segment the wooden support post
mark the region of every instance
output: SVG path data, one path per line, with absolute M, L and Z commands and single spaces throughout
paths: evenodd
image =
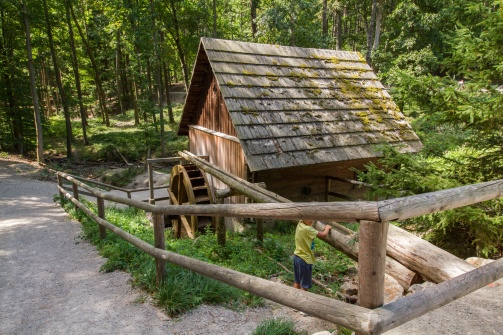
M 226 234 L 225 217 L 221 216 L 215 218 L 217 223 L 217 239 L 218 245 L 223 246 L 225 246 L 226 242 Z M 223 204 L 224 200 L 224 198 L 219 197 L 218 196 L 216 200 L 217 204 Z
M 79 198 L 78 185 L 74 183 L 72 183 L 73 197 L 77 200 L 79 200 Z M 74 207 L 77 213 L 78 209 L 78 208 L 75 204 Z
M 359 236 L 358 274 L 359 278 L 359 283 L 358 298 L 360 306 L 372 309 L 382 306 L 384 302 L 384 284 L 385 272 L 386 250 L 388 227 L 389 223 L 385 222 L 364 221 L 360 221 Z
M 165 238 L 164 231 L 165 227 L 164 220 L 164 214 L 154 213 L 153 212 L 154 246 L 158 249 L 165 250 Z M 165 280 L 165 267 L 166 261 L 156 258 L 156 280 L 159 285 Z
M 63 193 L 61 189 L 63 188 L 63 178 L 58 172 L 57 175 L 58 184 L 60 188 L 59 193 L 61 200 L 63 200 L 65 198 Z
M 149 201 L 150 204 L 155 204 L 154 188 L 153 171 L 153 167 L 151 163 L 149 162 L 148 161 L 148 166 L 149 184 L 149 190 L 150 194 Z
M 260 245 L 263 245 L 263 219 L 257 219 L 257 239 Z
M 97 197 L 98 216 L 102 219 L 106 220 L 105 219 L 105 210 L 104 199 L 101 197 Z M 99 226 L 100 240 L 103 240 L 105 237 L 106 239 L 106 229 L 104 226 L 100 225 Z

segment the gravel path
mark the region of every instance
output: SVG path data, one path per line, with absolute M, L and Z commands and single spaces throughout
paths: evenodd
M 71 334 L 131 334 L 200 335 L 250 334 L 264 318 L 279 317 L 293 320 L 299 329 L 304 329 L 310 334 L 324 330 L 333 330 L 336 326 L 312 317 L 303 317 L 289 309 L 272 303 L 263 308 L 250 309 L 239 313 L 217 306 L 202 306 L 173 321 L 151 304 L 145 294 L 131 287 L 129 274 L 122 272 L 103 273 L 99 270 L 104 261 L 93 246 L 80 238 L 81 231 L 80 224 L 69 219 L 65 212 L 51 199 L 57 192 L 56 183 L 31 179 L 35 167 L 17 161 L 0 159 L 0 335 Z M 386 333 L 386 335 L 473 334 L 503 334 L 503 279 L 452 303 Z

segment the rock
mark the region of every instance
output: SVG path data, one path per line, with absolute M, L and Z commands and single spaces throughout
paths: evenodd
M 385 275 L 384 300 L 384 304 L 386 304 L 396 300 L 402 297 L 404 293 L 403 287 L 392 277 L 388 275 Z M 347 301 L 352 303 L 358 295 L 358 282 L 356 277 L 351 280 L 346 282 L 340 286 L 339 291 L 345 296 Z
M 358 283 L 354 281 L 349 281 L 351 282 L 346 282 L 341 285 L 339 289 L 340 292 L 347 296 L 357 296 L 358 292 Z
M 420 284 L 415 284 L 411 286 L 410 287 L 407 292 L 406 295 L 414 294 L 415 293 L 421 291 L 425 289 L 437 285 L 431 282 L 425 282 Z
M 477 257 L 470 257 L 465 260 L 465 261 L 471 265 L 477 267 L 477 268 L 485 265 L 490 263 L 494 261 L 495 260 L 490 259 L 486 259 Z
M 392 302 L 401 298 L 404 294 L 404 290 L 402 286 L 397 282 L 397 280 L 390 276 L 386 274 L 385 276 L 384 293 L 384 304 L 386 304 Z
M 322 331 L 314 333 L 311 335 L 333 335 L 334 333 L 327 331 Z

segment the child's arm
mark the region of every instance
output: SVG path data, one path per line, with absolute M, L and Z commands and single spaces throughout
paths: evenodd
M 326 225 L 323 231 L 322 232 L 318 232 L 316 236 L 323 239 L 327 237 L 331 228 L 331 226 L 330 225 Z

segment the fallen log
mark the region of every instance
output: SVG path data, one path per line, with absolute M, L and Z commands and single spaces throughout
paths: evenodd
M 440 248 L 394 225 L 390 225 L 388 233 L 387 254 L 409 268 L 420 273 L 430 281 L 438 283 L 448 280 L 475 269 L 472 265 Z
M 399 284 L 403 287 L 406 292 L 411 285 L 423 282 L 421 275 L 411 270 L 394 259 L 388 256 L 386 256 L 385 272 L 389 275 L 396 279 Z M 331 246 L 345 254 L 356 262 L 358 261 L 358 250 L 359 246 L 355 236 L 348 236 L 332 229 L 327 237 L 323 241 L 331 245 Z M 323 231 L 325 225 L 321 222 L 315 221 L 313 227 L 319 231 Z

